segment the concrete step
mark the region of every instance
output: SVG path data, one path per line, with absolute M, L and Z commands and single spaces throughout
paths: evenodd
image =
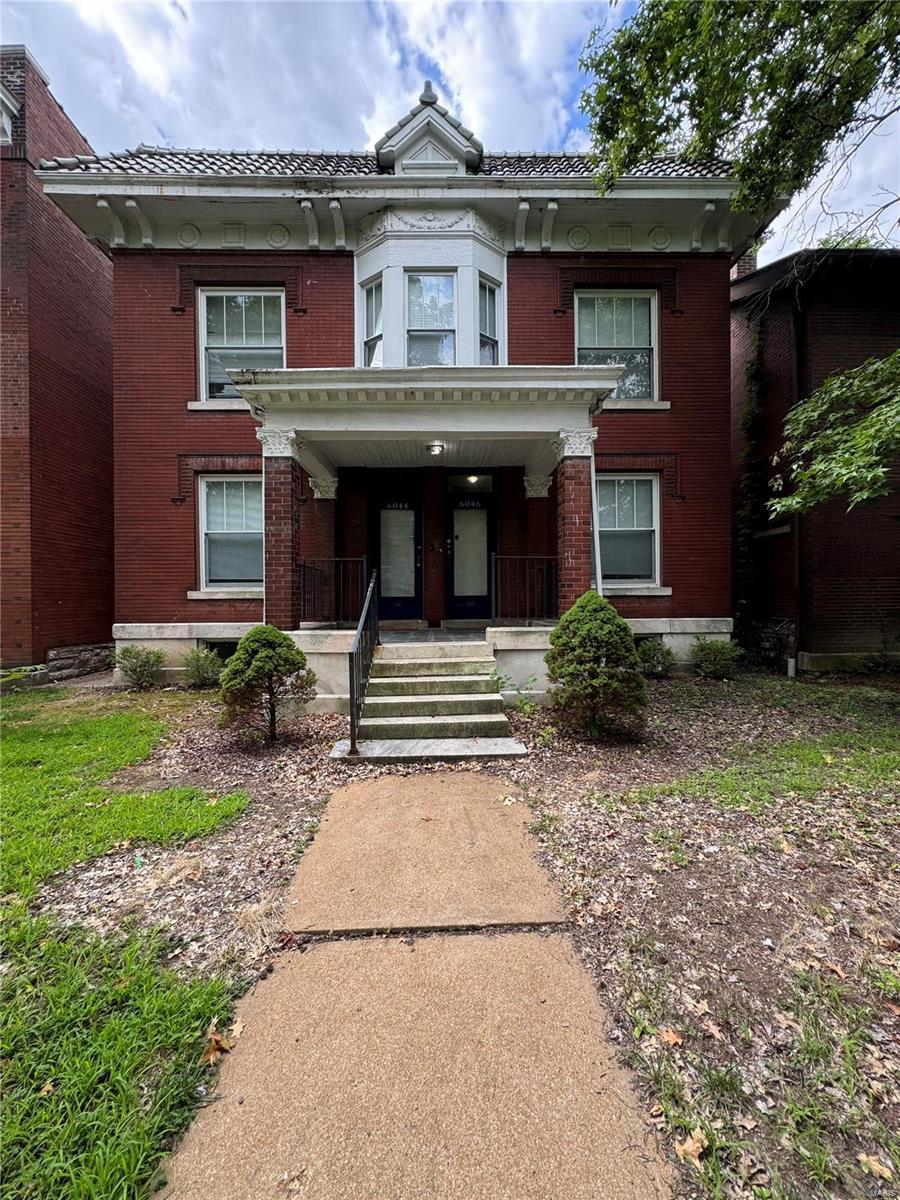
M 446 715 L 504 714 L 503 698 L 498 692 L 474 694 L 461 693 L 446 695 L 417 695 L 373 696 L 368 693 L 363 712 L 363 719 L 386 717 L 410 717 Z
M 462 714 L 458 715 L 424 716 L 365 717 L 361 720 L 358 735 L 362 740 L 456 738 L 503 737 L 508 735 L 509 729 L 507 718 L 501 714 Z
M 497 682 L 488 674 L 468 675 L 451 675 L 390 676 L 379 678 L 370 678 L 367 691 L 367 697 L 405 696 L 417 695 L 430 696 L 460 694 L 492 694 L 498 692 Z
M 402 659 L 443 659 L 492 657 L 492 650 L 484 640 L 474 641 L 418 642 L 383 643 L 378 656 L 382 661 Z
M 520 742 L 510 737 L 440 738 L 398 738 L 394 739 L 374 740 L 359 740 L 358 745 L 358 756 L 349 757 L 349 739 L 338 741 L 332 749 L 330 757 L 353 763 L 368 760 L 384 762 L 449 761 L 486 758 L 514 758 L 527 754 L 527 748 Z
M 409 659 L 395 660 L 378 657 L 373 662 L 370 677 L 374 679 L 395 676 L 452 675 L 490 675 L 497 665 L 493 657 L 474 658 L 422 659 Z

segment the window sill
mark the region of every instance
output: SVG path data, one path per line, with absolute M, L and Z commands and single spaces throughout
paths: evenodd
M 186 406 L 189 411 L 249 411 L 249 406 L 246 400 L 240 397 L 200 401 L 188 401 Z
M 613 410 L 669 411 L 672 403 L 666 401 L 644 400 L 639 399 L 611 398 L 603 401 L 601 411 Z
M 223 588 L 219 589 L 189 590 L 186 594 L 187 600 L 238 600 L 263 599 L 264 593 L 262 588 Z
M 648 586 L 637 584 L 609 584 L 603 583 L 603 594 L 608 595 L 660 597 L 670 596 L 674 593 L 672 587 L 654 586 Z

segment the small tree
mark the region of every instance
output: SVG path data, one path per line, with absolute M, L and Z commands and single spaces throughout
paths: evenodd
M 225 708 L 224 720 L 230 724 L 262 725 L 269 742 L 275 741 L 279 708 L 287 702 L 306 703 L 314 697 L 316 676 L 308 667 L 306 657 L 288 635 L 270 625 L 259 625 L 248 631 L 241 639 L 234 654 L 223 669 L 220 679 L 220 695 Z
M 631 628 L 610 603 L 593 590 L 583 594 L 561 619 L 550 635 L 550 649 L 545 659 L 552 685 L 550 701 L 561 713 L 566 721 L 582 729 L 596 739 L 604 730 L 640 734 L 646 723 L 647 692 Z

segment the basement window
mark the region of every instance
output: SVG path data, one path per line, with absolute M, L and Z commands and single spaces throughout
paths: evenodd
M 226 373 L 230 370 L 283 368 L 285 364 L 284 297 L 283 291 L 276 289 L 247 290 L 235 289 L 201 289 L 199 306 L 201 397 L 206 400 L 232 399 L 240 396 Z
M 616 399 L 639 400 L 653 400 L 657 398 L 658 341 L 656 292 L 625 292 L 593 291 L 576 293 L 576 360 L 579 365 L 625 364 L 615 394 Z
M 200 482 L 200 503 L 201 585 L 203 589 L 245 588 L 263 585 L 263 524 L 262 481 L 259 475 L 203 477 Z

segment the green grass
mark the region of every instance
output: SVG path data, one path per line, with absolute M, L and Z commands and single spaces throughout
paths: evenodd
M 73 703 L 67 692 L 24 693 L 5 699 L 2 777 L 4 804 L 3 886 L 9 901 L 3 940 L 8 967 L 0 997 L 0 1033 L 5 1091 L 3 1114 L 4 1173 L 0 1193 L 4 1200 L 131 1200 L 143 1195 L 173 1135 L 183 1128 L 200 1099 L 198 1088 L 210 1069 L 199 1066 L 205 1031 L 214 1019 L 223 1023 L 231 1006 L 232 988 L 224 979 L 183 980 L 163 966 L 169 948 L 161 935 L 126 931 L 108 939 L 81 929 L 68 930 L 29 914 L 27 906 L 41 879 L 123 842 L 168 842 L 202 835 L 242 810 L 248 799 L 242 792 L 214 798 L 194 787 L 125 795 L 103 785 L 113 771 L 145 759 L 166 732 L 163 717 L 188 701 L 170 697 L 117 697 Z

